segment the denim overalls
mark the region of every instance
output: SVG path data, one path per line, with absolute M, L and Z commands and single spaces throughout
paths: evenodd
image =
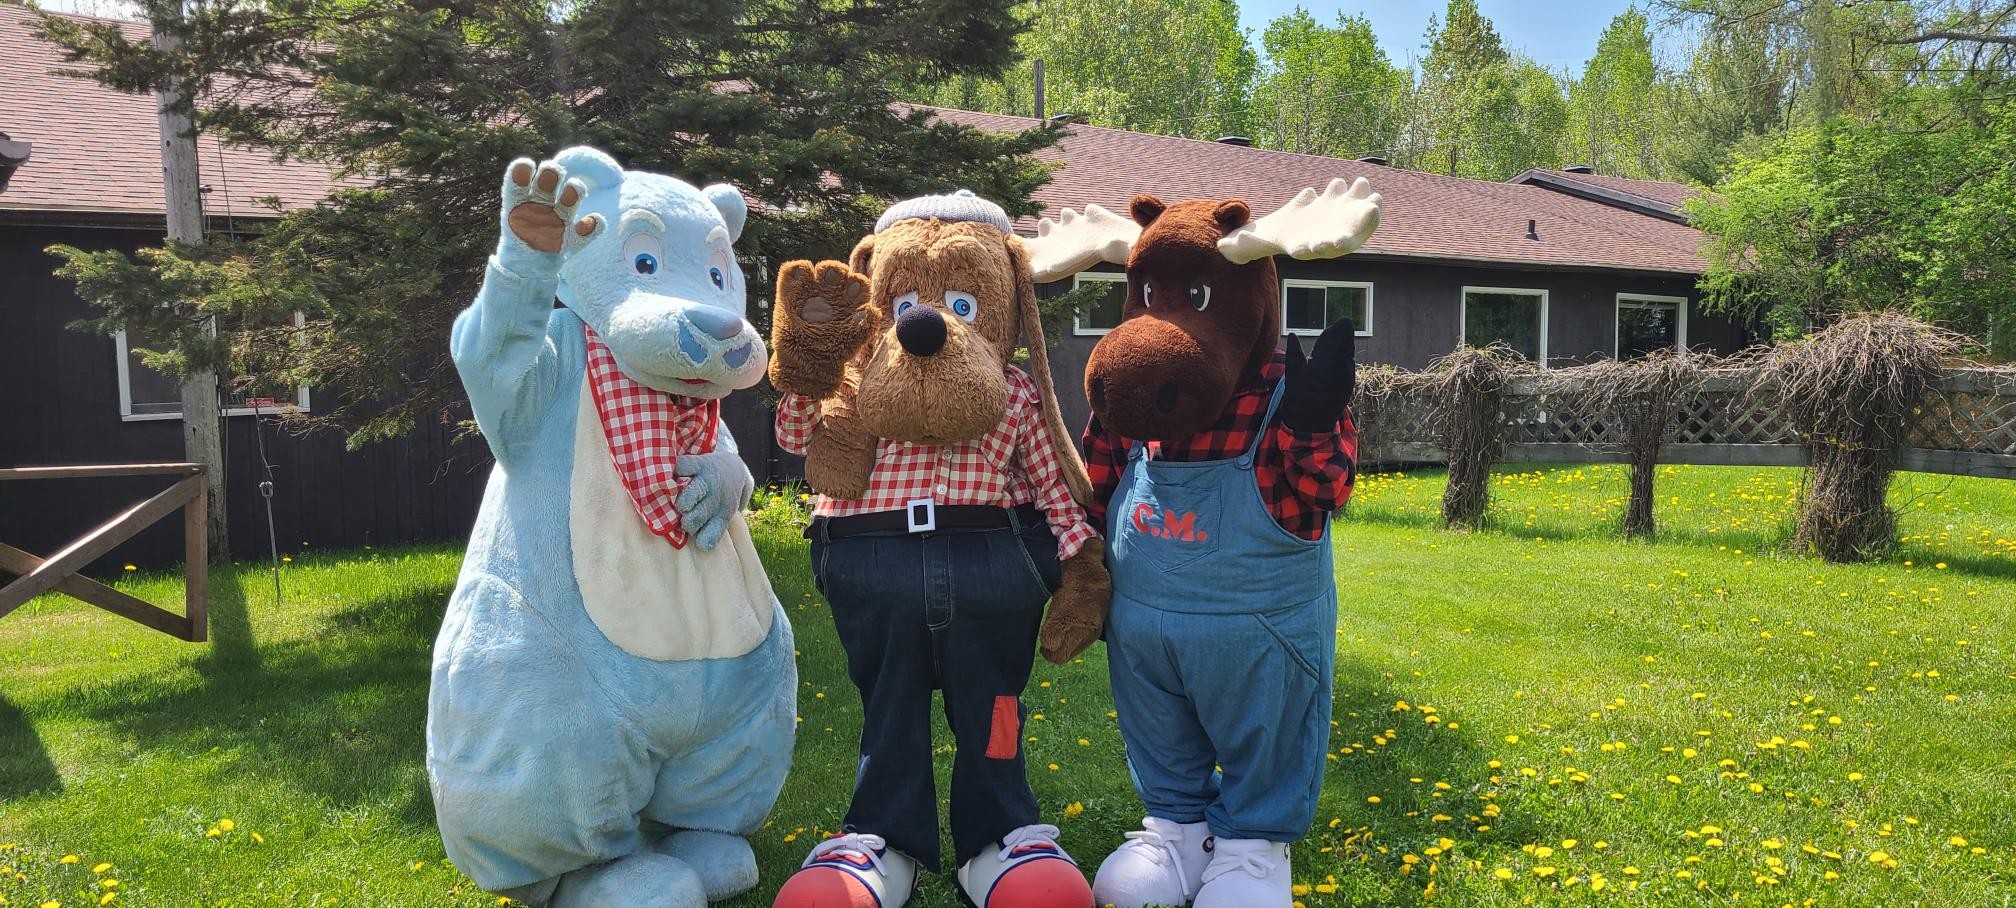
M 1253 469 L 1256 453 L 1279 404 L 1282 387 L 1278 384 L 1255 442 L 1237 459 L 1199 462 L 1152 461 L 1136 442 L 1108 512 L 1107 531 L 1114 595 L 1107 631 L 1112 687 L 1120 729 L 1147 814 L 1180 823 L 1207 820 L 1214 836 L 1288 842 L 1302 838 L 1316 814 L 1330 729 L 1337 604 L 1328 526 L 1319 540 L 1304 540 L 1281 528 L 1265 506 Z

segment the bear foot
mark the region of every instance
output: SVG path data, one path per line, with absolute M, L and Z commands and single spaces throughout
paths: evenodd
M 705 908 L 708 901 L 699 874 L 685 862 L 670 855 L 646 852 L 631 855 L 609 862 L 575 870 L 561 876 L 549 904 L 551 908 Z
M 758 881 L 758 871 L 753 850 L 745 838 L 725 833 L 685 829 L 668 835 L 652 846 L 652 850 L 681 860 L 698 876 L 706 898 L 711 901 L 721 901 L 752 889 Z

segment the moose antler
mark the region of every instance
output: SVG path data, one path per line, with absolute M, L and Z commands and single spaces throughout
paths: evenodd
M 1117 215 L 1099 205 L 1086 205 L 1083 215 L 1069 208 L 1064 208 L 1056 220 L 1046 219 L 1039 223 L 1036 237 L 1024 241 L 1030 253 L 1031 270 L 1037 284 L 1053 281 L 1079 273 L 1100 262 L 1126 265 L 1134 243 L 1141 233 L 1141 227 L 1128 218 Z
M 1306 188 L 1279 210 L 1242 227 L 1219 240 L 1218 247 L 1225 258 L 1237 265 L 1284 253 L 1296 259 L 1325 259 L 1341 256 L 1360 247 L 1378 228 L 1381 198 L 1362 177 L 1347 185 L 1343 179 L 1333 179 L 1320 194 L 1313 188 Z

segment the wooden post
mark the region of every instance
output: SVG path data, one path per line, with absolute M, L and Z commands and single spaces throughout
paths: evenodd
M 165 204 L 167 236 L 172 242 L 199 246 L 204 239 L 200 173 L 194 124 L 178 107 L 186 92 L 180 83 L 169 79 L 156 89 Z M 183 433 L 186 459 L 204 466 L 209 477 L 206 534 L 208 551 L 227 552 L 229 543 L 224 494 L 225 485 L 216 372 L 207 368 L 189 372 L 181 387 Z M 162 52 L 180 48 L 179 30 L 183 20 L 183 3 L 162 4 L 153 25 L 153 45 Z M 214 333 L 214 318 L 205 326 Z

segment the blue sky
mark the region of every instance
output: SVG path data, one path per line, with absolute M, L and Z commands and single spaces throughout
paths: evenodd
M 1552 2 L 1505 0 L 1479 0 L 1479 10 L 1492 22 L 1509 47 L 1523 52 L 1551 70 L 1566 68 L 1577 74 L 1593 53 L 1598 36 L 1611 19 L 1630 5 L 1630 0 L 1559 0 Z M 1304 0 L 1300 4 L 1320 22 L 1331 24 L 1339 13 L 1366 15 L 1387 54 L 1400 66 L 1422 55 L 1422 38 L 1431 14 L 1439 17 L 1446 8 L 1446 0 L 1383 0 L 1375 3 Z M 1292 11 L 1299 4 L 1294 0 L 1240 0 L 1242 23 L 1252 31 L 1256 51 L 1263 50 L 1259 38 L 1269 20 Z

